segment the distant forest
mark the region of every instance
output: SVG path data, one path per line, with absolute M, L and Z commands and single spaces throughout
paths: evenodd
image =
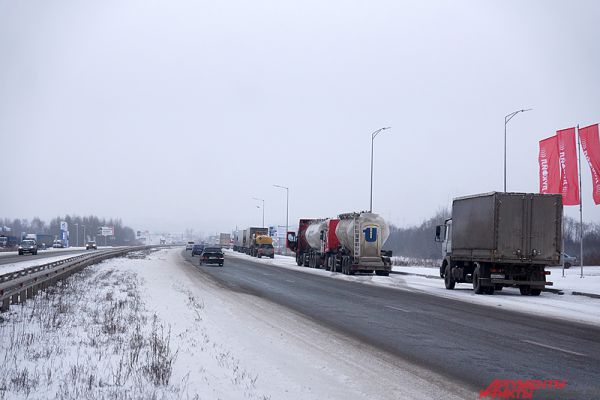
M 47 234 L 60 238 L 60 221 L 66 221 L 68 225 L 70 246 L 77 245 L 77 231 L 79 231 L 79 244 L 83 245 L 87 239 L 91 239 L 95 238 L 100 245 L 104 245 L 104 238 L 97 234 L 98 228 L 105 226 L 114 226 L 114 237 L 107 237 L 107 245 L 130 245 L 136 242 L 136 236 L 133 229 L 123 225 L 121 219 L 102 219 L 95 216 L 88 216 L 84 217 L 67 215 L 63 218 L 59 217 L 54 218 L 48 223 L 35 216 L 32 220 L 22 219 L 0 219 L 0 227 L 6 227 L 10 228 L 10 232 L 2 232 L 3 235 L 20 237 L 21 233 Z M 84 235 L 84 225 L 85 227 L 85 238 Z
M 434 242 L 435 230 L 436 225 L 444 224 L 444 220 L 450 216 L 450 211 L 446 209 L 440 209 L 434 215 L 417 226 L 405 227 L 390 226 L 390 236 L 384 248 L 393 251 L 394 256 L 401 256 L 419 259 L 441 259 L 441 243 Z M 589 265 L 600 265 L 600 223 L 584 223 L 584 264 Z M 579 221 L 570 217 L 564 217 L 564 238 L 565 252 L 570 255 L 575 256 L 579 259 L 580 252 L 579 229 Z

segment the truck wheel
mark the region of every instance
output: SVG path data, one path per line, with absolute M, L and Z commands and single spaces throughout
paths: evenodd
M 375 269 L 375 274 L 378 276 L 389 276 L 389 272 L 388 271 L 376 270 Z
M 519 286 L 520 294 L 523 295 L 530 295 L 531 293 L 531 287 L 527 285 L 521 285 L 523 286 Z
M 494 286 L 487 286 L 489 287 L 485 287 L 485 294 L 492 295 L 493 295 L 495 290 Z
M 262 258 L 262 254 L 260 253 L 258 253 L 257 256 L 258 258 Z
M 326 255 L 324 259 L 324 263 L 323 264 L 326 271 L 330 271 L 331 270 L 330 265 L 329 256 Z
M 445 274 L 448 266 L 446 262 L 442 262 L 444 263 L 440 266 L 440 271 L 439 273 L 441 278 L 443 279 L 445 278 Z
M 484 289 L 480 281 L 481 274 L 481 270 L 480 266 L 477 266 L 473 274 L 473 289 L 476 295 L 477 294 L 482 294 L 484 293 Z
M 296 262 L 298 266 L 302 266 L 303 263 L 302 258 L 304 257 L 297 255 L 296 256 Z
M 533 287 L 530 291 L 530 295 L 533 296 L 538 296 L 540 295 L 542 290 L 540 289 L 533 289 Z
M 451 290 L 455 288 L 455 284 L 456 284 L 455 280 L 451 273 L 451 269 L 449 265 L 446 265 L 445 271 L 443 275 L 444 275 L 444 280 L 446 289 Z
M 272 254 L 270 258 L 274 259 L 274 254 L 273 256 Z
M 571 266 L 571 264 L 569 263 L 565 263 L 564 266 L 565 269 L 569 269 Z

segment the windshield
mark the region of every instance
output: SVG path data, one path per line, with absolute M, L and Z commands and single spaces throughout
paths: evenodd
M 211 247 L 204 249 L 204 252 L 207 253 L 221 253 L 221 249 L 219 248 L 214 247 Z
M 22 242 L 22 245 L 25 245 L 30 246 L 35 244 L 36 243 L 32 240 L 26 240 Z

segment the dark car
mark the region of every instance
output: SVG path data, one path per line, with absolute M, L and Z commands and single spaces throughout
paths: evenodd
M 274 258 L 274 248 L 272 244 L 260 244 L 258 249 L 257 250 L 257 257 L 260 258 L 264 256 L 267 257 Z
M 204 249 L 204 245 L 202 244 L 194 244 L 192 248 L 192 252 L 191 255 L 193 256 L 197 255 L 201 255 Z
M 205 263 L 208 264 L 210 263 L 219 264 L 219 266 L 223 266 L 224 262 L 224 255 L 220 247 L 205 247 L 201 255 L 200 256 L 200 260 L 199 264 L 202 265 Z
M 28 253 L 35 255 L 37 254 L 38 248 L 37 244 L 35 240 L 23 240 L 19 246 L 18 247 L 18 254 L 21 255 Z
M 86 250 L 93 249 L 93 250 L 97 250 L 97 245 L 95 241 L 88 241 L 86 244 Z

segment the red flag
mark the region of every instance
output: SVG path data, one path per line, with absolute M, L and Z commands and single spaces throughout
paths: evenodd
M 561 183 L 560 192 L 563 197 L 563 205 L 579 205 L 579 199 L 578 173 L 575 134 L 575 128 L 569 128 L 557 131 L 558 143 L 559 159 L 561 171 Z
M 538 159 L 540 171 L 540 193 L 547 194 L 557 194 L 561 193 L 560 188 L 561 179 L 560 178 L 560 171 L 558 149 L 558 140 L 556 135 L 542 140 L 539 143 L 540 150 Z
M 579 128 L 579 135 L 582 149 L 590 167 L 592 175 L 593 191 L 593 196 L 595 204 L 600 204 L 600 144 L 598 123 L 584 128 Z

